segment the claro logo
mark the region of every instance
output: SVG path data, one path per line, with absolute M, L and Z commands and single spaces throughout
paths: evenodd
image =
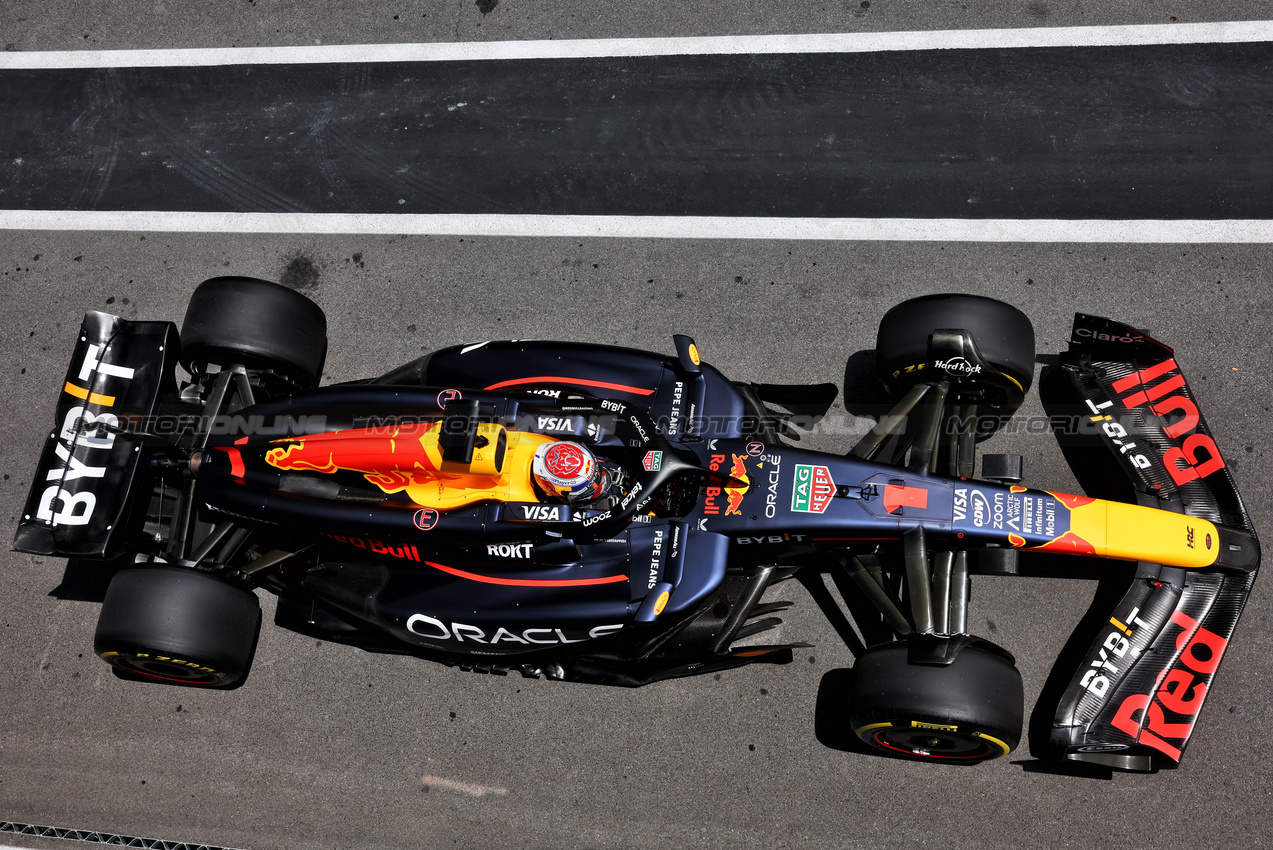
M 1090 339 L 1108 342 L 1132 343 L 1140 341 L 1144 339 L 1143 335 L 1134 332 L 1130 332 L 1119 334 L 1108 334 L 1091 328 L 1081 327 L 1075 330 L 1075 335 L 1082 338 Z
M 76 526 L 88 524 L 96 504 L 96 495 L 88 490 L 73 492 L 63 486 L 80 479 L 99 479 L 105 477 L 106 467 L 93 465 L 99 452 L 109 452 L 114 445 L 115 433 L 107 428 L 118 428 L 120 422 L 114 414 L 99 409 L 115 405 L 115 396 L 94 392 L 69 380 L 64 387 L 65 392 L 88 403 L 71 408 L 64 418 L 60 430 L 52 436 L 56 439 L 55 454 L 60 463 L 47 471 L 46 481 L 51 482 L 42 494 L 37 509 L 36 518 L 53 526 Z M 94 386 L 102 383 L 101 376 L 127 381 L 133 379 L 134 369 L 101 362 L 102 346 L 88 344 L 78 375 L 79 382 Z

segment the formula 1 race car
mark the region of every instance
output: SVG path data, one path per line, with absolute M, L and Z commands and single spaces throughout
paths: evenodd
M 71 558 L 128 559 L 105 593 L 94 648 L 123 677 L 193 686 L 232 687 L 248 670 L 261 620 L 256 588 L 278 595 L 277 623 L 319 638 L 494 672 L 626 686 L 791 658 L 794 645 L 757 643 L 789 602 L 763 602 L 765 588 L 804 569 L 839 572 L 888 636 L 857 657 L 838 722 L 879 751 L 922 760 L 969 763 L 1006 755 L 1021 739 L 1024 688 L 1011 653 L 967 631 L 970 575 L 1015 573 L 1022 550 L 1135 561 L 1135 579 L 1093 642 L 1057 708 L 1050 743 L 1059 758 L 1146 771 L 1178 762 L 1256 575 L 1260 548 L 1231 476 L 1169 347 L 1122 323 L 1078 313 L 1069 346 L 1050 369 L 1082 414 L 1067 428 L 1069 445 L 1110 460 L 1131 495 L 1118 502 L 1021 486 L 1021 457 L 986 454 L 975 478 L 976 447 L 1013 414 L 1034 380 L 1033 325 L 1017 308 L 981 296 L 932 295 L 894 306 L 879 326 L 875 368 L 893 407 L 845 456 L 794 449 L 792 410 L 828 410 L 837 388 L 734 383 L 702 360 L 692 339 L 677 335 L 674 356 L 575 342 L 488 342 L 439 350 L 376 378 L 317 388 L 326 352 L 326 321 L 319 307 L 290 288 L 248 278 L 215 278 L 195 290 L 183 325 L 86 315 L 15 543 L 20 551 Z

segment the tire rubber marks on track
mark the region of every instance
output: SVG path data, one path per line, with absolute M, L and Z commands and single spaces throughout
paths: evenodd
M 36 671 L 37 676 L 42 675 L 48 667 L 48 660 L 52 650 L 58 641 L 58 628 L 62 620 L 61 614 L 72 604 L 70 600 L 63 599 L 57 603 L 53 610 L 50 619 L 50 638 L 42 655 Z
M 87 82 L 90 109 L 76 119 L 72 127 L 72 133 L 84 132 L 76 125 L 85 123 L 89 132 L 97 131 L 106 137 L 104 143 L 93 146 L 93 159 L 71 200 L 71 207 L 75 209 L 95 209 L 109 186 L 119 155 L 122 138 L 120 128 L 128 119 L 123 87 L 113 73 L 95 76 Z

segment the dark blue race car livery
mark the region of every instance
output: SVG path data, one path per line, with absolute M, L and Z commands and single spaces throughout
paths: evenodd
M 703 360 L 693 339 L 679 335 L 669 355 L 575 342 L 488 342 L 442 349 L 373 379 L 318 388 L 326 344 L 322 313 L 296 292 L 247 278 L 217 278 L 197 289 L 183 327 L 90 313 L 84 321 L 15 545 L 39 554 L 122 562 L 105 597 L 95 648 L 124 677 L 196 686 L 233 687 L 247 675 L 260 616 L 255 589 L 278 595 L 278 624 L 325 639 L 485 670 L 627 686 L 789 658 L 799 644 L 763 643 L 787 603 L 762 600 L 769 586 L 803 571 L 834 571 L 850 580 L 874 615 L 862 634 L 880 636 L 857 661 L 842 724 L 865 743 L 891 754 L 924 760 L 973 762 L 1006 755 L 1022 736 L 1022 684 L 1009 652 L 967 632 L 967 598 L 973 573 L 1013 574 L 1033 551 L 1128 561 L 1129 590 L 1101 629 L 1055 710 L 1051 755 L 1118 768 L 1147 770 L 1179 761 L 1258 569 L 1259 545 L 1228 469 L 1170 348 L 1124 324 L 1076 314 L 1070 347 L 1044 374 L 1066 456 L 1103 462 L 1118 491 L 1071 494 L 1022 485 L 1020 457 L 987 454 L 975 478 L 976 448 L 1009 418 L 1034 380 L 1033 329 L 1016 308 L 976 296 L 938 295 L 899 304 L 881 324 L 875 367 L 889 399 L 875 426 L 844 455 L 796 449 L 791 440 L 830 406 L 836 387 L 735 383 Z M 551 446 L 597 465 L 583 500 L 552 491 L 539 466 Z

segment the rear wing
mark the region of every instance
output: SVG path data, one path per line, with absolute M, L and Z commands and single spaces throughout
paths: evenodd
M 110 558 L 124 550 L 132 506 L 130 493 L 144 454 L 140 441 L 120 432 L 127 426 L 146 425 L 162 390 L 174 388 L 174 368 L 180 351 L 176 326 L 167 322 L 132 322 L 98 311 L 85 315 L 40 460 L 14 541 L 16 551 L 65 557 Z
M 1206 520 L 1216 525 L 1216 539 L 1186 525 L 1186 545 L 1219 549 L 1214 566 L 1198 572 L 1141 562 L 1132 585 L 1098 634 L 1055 711 L 1051 746 L 1065 758 L 1138 771 L 1178 763 L 1252 586 L 1260 561 L 1259 541 L 1223 457 L 1170 348 L 1128 326 L 1106 319 L 1077 313 L 1068 351 L 1061 355 L 1061 368 L 1086 409 L 1081 434 L 1111 452 L 1132 486 L 1137 503 Z

